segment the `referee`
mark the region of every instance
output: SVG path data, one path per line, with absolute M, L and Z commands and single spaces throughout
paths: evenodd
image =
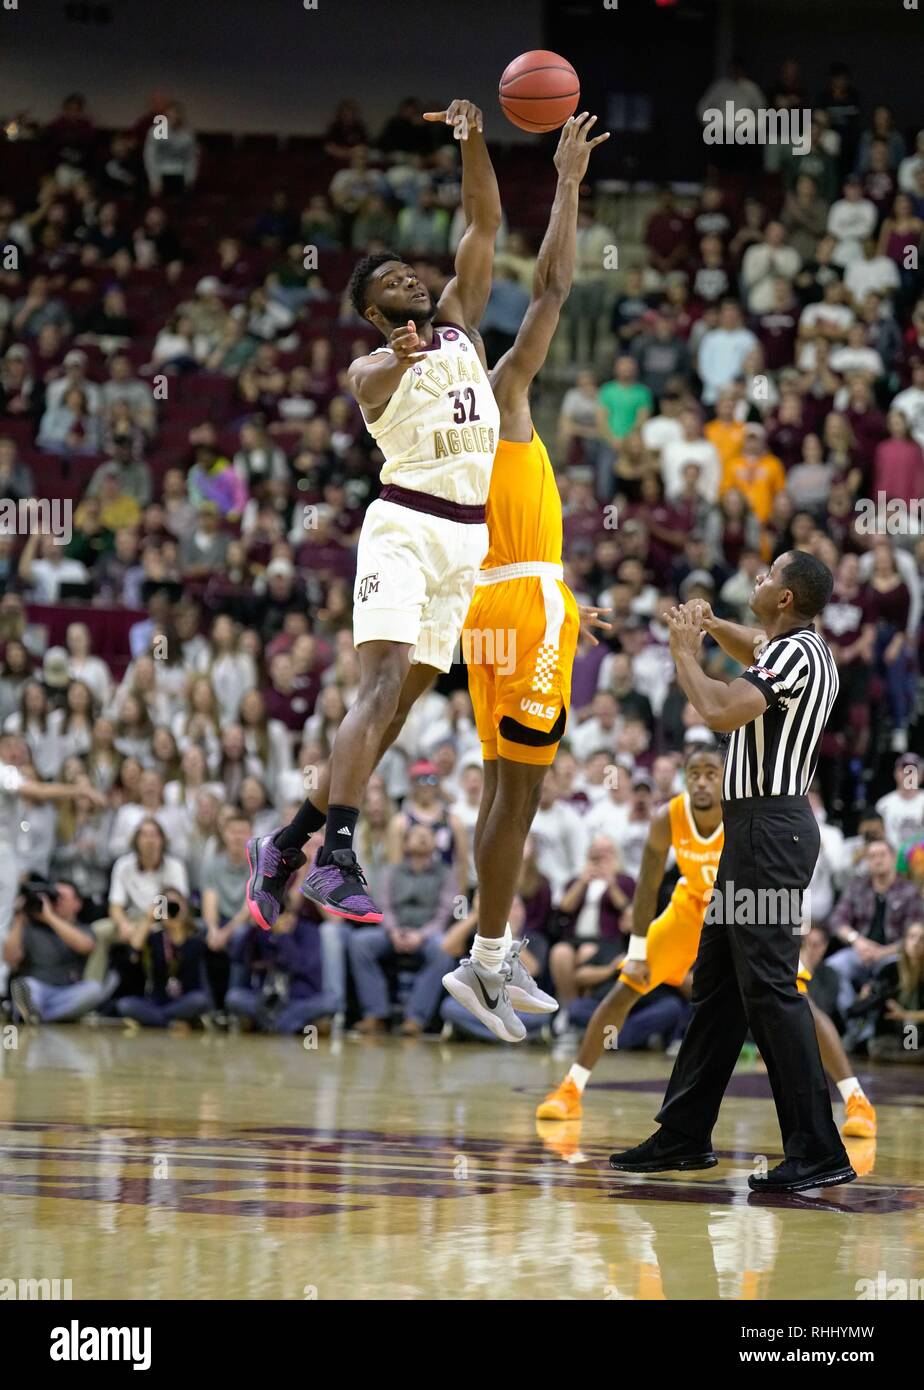
M 682 689 L 711 730 L 730 733 L 723 779 L 724 846 L 695 964 L 692 1015 L 657 1119 L 662 1127 L 641 1145 L 612 1155 L 609 1164 L 618 1171 L 649 1172 L 714 1167 L 711 1135 L 725 1091 L 749 1028 L 766 1063 L 783 1140 L 784 1160 L 764 1176 L 750 1176 L 748 1185 L 755 1191 L 796 1191 L 848 1182 L 856 1177 L 836 1128 L 810 1011 L 797 989 L 802 897 L 814 871 L 821 838 L 806 795 L 815 771 L 821 737 L 838 690 L 838 675 L 830 650 L 813 625 L 830 598 L 834 579 L 826 566 L 809 553 L 792 551 L 782 554 L 756 583 L 751 603 L 763 632 L 714 619 L 708 604 L 691 604 L 672 611 L 670 645 Z M 747 667 L 742 676 L 728 684 L 706 677 L 697 659 L 704 632 L 710 632 L 727 653 Z

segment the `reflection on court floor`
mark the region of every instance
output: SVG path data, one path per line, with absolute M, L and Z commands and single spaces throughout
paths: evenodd
M 588 1092 L 583 1122 L 536 1123 L 534 1105 L 561 1070 L 561 1060 L 542 1050 L 341 1039 L 308 1052 L 289 1040 L 213 1036 L 173 1037 L 71 1028 L 21 1032 L 19 1049 L 0 1054 L 0 1279 L 70 1280 L 74 1298 L 428 1298 L 655 1299 L 856 1298 L 864 1280 L 918 1278 L 924 1268 L 924 1101 L 919 1068 L 871 1069 L 867 1078 L 881 1115 L 879 1140 L 853 1142 L 849 1152 L 863 1180 L 828 1192 L 770 1199 L 749 1194 L 745 1178 L 762 1159 L 777 1161 L 779 1141 L 766 1077 L 757 1071 L 736 1073 L 714 1137 L 721 1165 L 702 1174 L 637 1178 L 613 1173 L 605 1162 L 611 1149 L 649 1134 L 670 1065 L 661 1056 L 624 1054 L 612 1058 Z

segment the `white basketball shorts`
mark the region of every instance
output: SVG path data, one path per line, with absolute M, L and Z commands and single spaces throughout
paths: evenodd
M 367 510 L 359 538 L 353 612 L 354 645 L 377 640 L 405 643 L 412 647 L 411 660 L 447 672 L 450 668 L 472 597 L 477 573 L 489 545 L 486 524 L 451 521 L 378 498 Z

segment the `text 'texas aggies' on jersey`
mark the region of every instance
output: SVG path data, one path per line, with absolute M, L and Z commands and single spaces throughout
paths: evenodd
M 443 325 L 434 328 L 433 344 L 425 352 L 424 360 L 408 368 L 380 418 L 366 426 L 385 456 L 380 482 L 398 485 L 464 505 L 485 505 L 499 433 L 499 411 L 486 373 L 470 340 L 460 328 Z M 383 347 L 374 351 L 391 353 L 391 348 Z

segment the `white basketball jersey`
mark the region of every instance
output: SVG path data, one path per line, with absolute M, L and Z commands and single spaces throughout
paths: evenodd
M 485 370 L 469 338 L 457 327 L 442 325 L 434 328 L 433 344 L 425 352 L 425 360 L 408 368 L 380 418 L 365 425 L 386 458 L 380 477 L 383 484 L 395 484 L 464 505 L 485 505 L 499 433 L 499 411 Z M 391 347 L 381 347 L 374 352 L 392 353 Z

